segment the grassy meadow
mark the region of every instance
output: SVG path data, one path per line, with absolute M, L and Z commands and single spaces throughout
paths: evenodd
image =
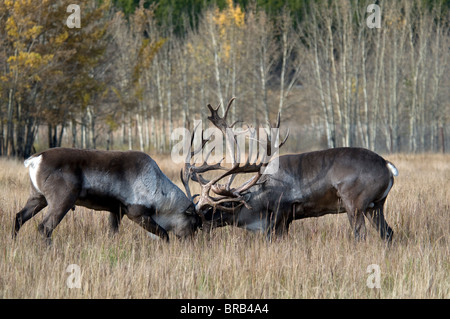
M 53 233 L 53 246 L 47 247 L 37 231 L 37 226 L 44 214 L 40 213 L 22 227 L 15 242 L 11 238 L 14 216 L 25 204 L 29 191 L 28 172 L 20 162 L 0 158 L 0 298 L 450 298 L 450 258 L 449 250 L 450 218 L 450 155 L 431 154 L 417 155 L 398 154 L 386 156 L 400 171 L 384 208 L 386 219 L 395 232 L 392 246 L 387 248 L 366 220 L 368 233 L 366 242 L 355 243 L 345 214 L 294 221 L 287 237 L 268 244 L 264 236 L 233 227 L 218 228 L 209 236 L 199 231 L 192 241 L 181 241 L 172 236 L 170 243 L 151 240 L 139 226 L 124 218 L 118 237 L 108 236 L 108 214 L 79 207 L 69 212 Z M 154 156 L 163 171 L 183 189 L 179 176 L 179 167 L 173 167 L 168 157 Z M 380 272 L 380 288 L 369 288 L 367 284 L 371 277 L 370 265 L 378 265 Z M 77 265 L 81 275 L 78 288 L 69 288 L 72 276 L 69 265 Z

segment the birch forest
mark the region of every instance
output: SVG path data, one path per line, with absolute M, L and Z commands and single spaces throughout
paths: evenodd
M 343 146 L 358 146 L 381 152 L 447 152 L 450 147 L 450 28 L 450 1 L 440 0 L 357 1 L 353 0 L 241 1 L 188 1 L 0 0 L 0 156 L 24 158 L 42 149 L 60 146 L 122 150 L 133 149 L 153 153 L 169 153 L 173 144 L 171 133 L 177 127 L 192 129 L 194 120 L 200 120 L 207 127 L 207 104 L 226 105 L 230 98 L 236 97 L 230 120 L 242 120 L 256 126 L 275 121 L 279 111 L 282 118 L 282 135 L 289 127 L 290 135 L 284 151 L 295 152 Z M 69 4 L 79 4 L 80 27 L 68 27 Z M 369 27 L 373 11 L 367 9 L 372 4 L 379 6 L 380 27 Z

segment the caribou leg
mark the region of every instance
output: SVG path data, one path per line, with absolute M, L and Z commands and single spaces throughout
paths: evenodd
M 279 222 L 275 228 L 275 236 L 278 238 L 283 238 L 287 237 L 291 221 L 287 219 L 284 219 L 280 222 Z
M 357 241 L 361 240 L 365 240 L 366 235 L 366 231 L 364 215 L 365 208 L 360 204 L 356 201 L 343 197 L 341 197 L 342 203 L 347 213 L 350 225 L 354 233 L 355 238 Z
M 47 202 L 44 196 L 36 193 L 33 193 L 29 198 L 23 209 L 16 214 L 14 229 L 12 237 L 15 239 L 22 225 L 47 206 Z
M 278 208 L 277 212 L 269 212 L 269 226 L 267 230 L 267 240 L 272 241 L 273 239 L 284 238 L 288 233 L 289 227 L 293 219 L 285 211 Z
M 347 214 L 349 221 L 354 233 L 355 238 L 357 241 L 364 240 L 365 240 L 366 236 L 366 230 L 364 216 L 363 212 L 360 210 L 356 209 L 352 211 L 351 208 L 347 211 Z
M 116 210 L 114 210 L 110 211 L 109 219 L 109 223 L 111 232 L 113 235 L 118 233 L 119 231 L 119 227 L 122 219 L 124 215 L 124 212 L 122 212 L 122 207 L 120 207 Z
M 144 206 L 136 205 L 132 205 L 127 208 L 127 217 L 138 224 L 142 227 L 147 231 L 158 236 L 164 240 L 168 242 L 169 241 L 169 237 L 166 230 L 155 222 L 151 216 L 152 211 Z
M 62 194 L 55 194 L 52 198 L 47 200 L 49 205 L 47 212 L 43 220 L 38 227 L 39 232 L 43 235 L 46 240 L 48 244 L 51 244 L 51 236 L 53 231 L 56 227 L 61 221 L 69 210 L 74 206 L 78 195 L 73 192 Z
M 393 235 L 393 231 L 384 218 L 383 209 L 386 198 L 381 201 L 377 203 L 376 202 L 374 207 L 367 210 L 365 214 L 366 216 L 379 233 L 382 239 L 387 241 L 391 243 Z
M 364 192 L 360 192 L 357 197 L 353 195 L 359 192 L 352 183 L 342 183 L 337 189 L 337 193 L 347 214 L 350 225 L 354 233 L 355 238 L 357 241 L 361 240 L 365 240 L 366 235 L 366 231 L 364 214 L 367 208 L 368 203 L 366 201 L 367 196 Z

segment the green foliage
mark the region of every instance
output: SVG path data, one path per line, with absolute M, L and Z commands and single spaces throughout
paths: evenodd
M 226 9 L 226 0 L 143 0 L 144 8 L 154 7 L 155 11 L 155 17 L 159 25 L 166 28 L 170 26 L 177 35 L 183 35 L 187 30 L 187 28 L 196 28 L 198 25 L 198 20 L 202 13 L 207 9 L 216 6 L 221 10 Z M 252 7 L 264 10 L 272 20 L 276 20 L 283 10 L 287 9 L 291 14 L 293 18 L 293 24 L 296 25 L 303 20 L 308 7 L 312 4 L 315 4 L 325 8 L 332 5 L 333 1 L 325 0 L 234 0 L 233 2 L 241 7 L 245 11 Z M 114 6 L 128 16 L 134 12 L 137 7 L 139 7 L 140 0 L 113 0 Z M 422 0 L 425 7 L 431 9 L 442 4 L 442 17 L 447 19 L 450 6 L 450 0 Z
M 176 34 L 181 35 L 185 32 L 187 28 L 197 28 L 199 16 L 207 9 L 216 6 L 221 10 L 226 9 L 226 0 L 144 0 L 144 8 L 155 7 L 155 17 L 160 26 L 170 26 Z M 311 0 L 291 0 L 287 1 L 281 0 L 257 0 L 255 1 L 243 0 L 232 1 L 245 10 L 254 5 L 258 8 L 266 11 L 271 18 L 276 18 L 284 9 L 288 9 L 297 20 L 302 18 L 304 6 Z M 133 13 L 136 8 L 139 7 L 139 0 L 114 0 L 114 5 L 128 16 Z
M 135 8 L 139 6 L 139 0 L 114 0 L 114 5 L 128 16 L 134 12 Z

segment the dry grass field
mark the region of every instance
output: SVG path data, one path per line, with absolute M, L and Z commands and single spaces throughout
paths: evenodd
M 173 237 L 169 244 L 150 239 L 139 226 L 124 218 L 119 235 L 115 237 L 108 236 L 108 214 L 78 207 L 69 213 L 53 233 L 53 246 L 47 247 L 37 231 L 37 226 L 44 214 L 39 214 L 22 227 L 15 242 L 11 238 L 14 217 L 26 202 L 29 190 L 28 174 L 21 162 L 0 159 L 0 298 L 450 298 L 450 258 L 449 250 L 450 218 L 450 156 L 433 154 L 419 155 L 398 155 L 385 156 L 397 166 L 399 173 L 385 207 L 386 219 L 395 232 L 393 245 L 387 248 L 367 222 L 368 233 L 366 242 L 355 243 L 345 214 L 294 221 L 286 238 L 268 244 L 264 236 L 233 227 L 218 229 L 209 237 L 200 231 L 192 241 L 180 241 Z M 180 186 L 178 167 L 170 167 L 171 160 L 157 155 L 156 160 L 167 175 Z M 79 265 L 81 288 L 69 288 L 67 282 L 71 283 L 72 273 L 67 271 L 71 264 Z M 380 288 L 369 288 L 367 282 L 373 274 L 367 266 L 374 264 L 380 268 Z

